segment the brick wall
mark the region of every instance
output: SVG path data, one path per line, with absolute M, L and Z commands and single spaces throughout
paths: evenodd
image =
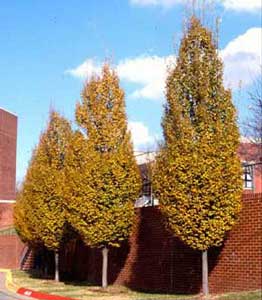
M 10 113 L 0 108 L 0 200 L 11 200 L 15 199 L 15 190 L 16 168 L 16 152 L 17 130 L 17 117 Z
M 20 240 L 17 235 L 0 235 L 0 268 L 6 268 L 15 269 L 19 268 L 20 258 L 22 254 L 24 247 L 23 243 Z
M 121 248 L 110 249 L 109 256 L 109 282 L 112 283 L 125 285 L 137 290 L 144 290 L 183 293 L 198 293 L 201 289 L 201 253 L 190 249 L 177 239 L 172 237 L 165 228 L 161 214 L 157 206 L 137 209 L 137 221 L 129 241 L 123 244 Z M 209 249 L 209 280 L 211 293 L 219 293 L 233 291 L 255 290 L 262 289 L 262 194 L 245 194 L 243 198 L 243 208 L 238 222 L 234 228 L 228 235 L 222 247 Z M 87 280 L 91 283 L 101 284 L 101 269 L 102 265 L 101 250 L 91 249 L 83 244 L 82 240 L 73 240 L 60 252 L 60 262 L 62 279 L 72 279 Z M 24 247 L 15 235 L 0 236 L 0 267 L 13 268 L 19 267 L 19 261 Z M 49 270 L 53 273 L 53 258 L 52 253 L 42 250 L 42 262 L 49 262 Z
M 258 193 L 262 193 L 262 166 L 261 164 L 259 165 L 255 166 L 254 171 L 254 191 Z M 261 163 L 262 163 L 262 157 L 261 159 Z
M 230 233 L 219 255 L 218 263 L 214 268 L 210 275 L 210 281 L 211 289 L 219 292 L 232 290 L 237 291 L 262 288 L 262 194 L 243 195 L 243 207 L 241 216 L 237 225 Z
M 9 227 L 13 226 L 13 204 L 1 203 L 0 204 L 0 229 L 3 228 Z
M 190 249 L 177 239 L 172 237 L 166 229 L 163 223 L 161 214 L 157 207 L 148 207 L 137 210 L 138 216 L 137 222 L 129 241 L 118 249 L 111 249 L 109 253 L 109 282 L 128 286 L 135 289 L 182 293 L 198 293 L 201 288 L 201 253 Z M 209 250 L 209 268 L 210 292 L 217 293 L 231 291 L 236 291 L 261 289 L 262 279 L 262 194 L 248 194 L 243 196 L 243 208 L 239 221 L 226 239 L 223 246 L 219 248 L 213 248 Z M 61 270 L 64 278 L 77 278 L 99 284 L 101 283 L 101 254 L 99 250 L 87 248 L 81 241 L 73 241 L 61 252 Z

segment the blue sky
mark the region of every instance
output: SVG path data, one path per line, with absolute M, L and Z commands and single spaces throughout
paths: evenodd
M 125 90 L 128 118 L 136 149 L 151 149 L 155 141 L 161 137 L 161 129 L 160 124 L 164 100 L 163 91 L 167 63 L 175 63 L 175 54 L 174 45 L 179 45 L 185 9 L 182 0 L 77 0 L 73 1 L 51 0 L 40 1 L 32 0 L 13 0 L 0 2 L 0 42 L 1 46 L 0 65 L 0 107 L 11 111 L 18 115 L 19 121 L 17 159 L 17 178 L 19 182 L 23 177 L 34 146 L 38 143 L 39 134 L 45 127 L 50 107 L 57 109 L 73 122 L 75 102 L 79 99 L 84 80 L 93 72 L 98 72 L 105 58 L 110 59 L 119 74 L 122 86 Z M 216 2 L 216 14 L 221 18 L 220 35 L 220 54 L 225 64 L 225 83 L 233 89 L 235 102 L 242 120 L 246 116 L 248 103 L 247 91 L 251 89 L 253 81 L 259 76 L 261 61 L 261 0 L 225 0 Z M 241 90 L 238 89 L 241 81 Z

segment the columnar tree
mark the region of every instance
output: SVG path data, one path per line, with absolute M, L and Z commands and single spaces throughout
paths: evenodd
M 236 122 L 236 113 L 231 98 L 231 92 L 223 87 L 223 66 L 212 38 L 212 33 L 202 25 L 196 17 L 192 17 L 182 40 L 175 68 L 170 70 L 166 85 L 166 104 L 162 124 L 164 136 L 164 142 L 157 158 L 154 179 L 154 191 L 171 232 L 191 248 L 202 251 L 203 273 L 203 293 L 208 295 L 208 281 L 207 250 L 213 246 L 220 246 L 226 234 L 234 224 L 241 207 L 241 194 L 242 190 L 241 167 L 237 154 L 239 143 L 239 134 Z
M 32 242 L 36 240 L 50 250 L 54 251 L 55 255 L 55 280 L 59 282 L 59 268 L 58 264 L 59 258 L 58 253 L 66 235 L 67 224 L 66 219 L 66 212 L 64 204 L 64 198 L 65 174 L 64 174 L 67 149 L 72 133 L 70 123 L 56 112 L 52 110 L 46 131 L 41 135 L 39 143 L 35 151 L 22 188 L 17 204 L 15 216 L 17 228 L 23 239 Z
M 34 159 L 35 155 L 35 150 L 33 155 L 28 167 L 26 176 L 22 185 L 17 192 L 16 198 L 16 202 L 14 208 L 14 225 L 17 232 L 23 242 L 27 244 L 31 247 L 36 247 L 42 245 L 41 240 L 36 229 L 36 224 L 38 220 L 34 212 L 38 208 L 32 200 L 30 190 L 30 185 L 33 183 L 34 179 L 33 179 L 35 171 L 37 168 L 37 163 Z
M 68 178 L 76 178 L 72 183 L 71 194 L 67 202 L 70 220 L 71 224 L 81 236 L 86 244 L 92 247 L 101 248 L 103 257 L 102 280 L 102 286 L 107 287 L 107 271 L 108 251 L 110 247 L 119 247 L 122 241 L 128 238 L 134 218 L 134 203 L 140 193 L 140 176 L 133 153 L 133 148 L 130 138 L 130 133 L 127 128 L 127 120 L 125 110 L 124 93 L 119 84 L 119 80 L 115 72 L 106 63 L 103 67 L 101 76 L 93 76 L 86 84 L 83 89 L 81 102 L 76 105 L 76 121 L 82 130 L 82 134 L 76 133 L 71 151 L 72 159 L 70 159 L 73 168 L 69 167 Z M 79 170 L 79 178 L 74 175 L 75 170 Z

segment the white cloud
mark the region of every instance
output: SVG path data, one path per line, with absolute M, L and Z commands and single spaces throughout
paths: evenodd
M 261 0 L 222 0 L 222 2 L 225 8 L 230 10 L 241 11 L 246 11 L 262 13 L 261 12 L 262 3 Z
M 165 81 L 167 74 L 167 66 L 175 62 L 175 57 L 173 56 L 162 57 L 156 56 L 141 56 L 131 59 L 127 59 L 120 62 L 117 67 L 117 72 L 122 80 L 140 85 L 142 87 L 134 91 L 131 96 L 134 98 L 139 98 L 154 99 L 158 100 L 163 98 L 164 95 Z
M 154 137 L 150 135 L 149 130 L 144 124 L 145 123 L 140 122 L 130 121 L 128 124 L 128 129 L 130 130 L 135 150 L 138 150 L 142 146 L 151 145 L 153 142 L 154 144 Z
M 246 86 L 252 83 L 255 78 L 261 74 L 261 68 L 262 60 L 261 56 L 262 44 L 262 28 L 251 28 L 242 35 L 239 36 L 230 42 L 228 44 L 220 53 L 223 60 L 225 68 L 224 72 L 225 82 L 233 88 L 239 86 L 239 84 Z
M 162 57 L 156 56 L 138 56 L 140 57 L 131 58 L 120 61 L 116 67 L 117 73 L 121 80 L 129 83 L 133 83 L 140 87 L 134 90 L 134 91 L 130 96 L 133 98 L 138 98 L 153 99 L 157 100 L 162 99 L 164 95 L 165 81 L 167 74 L 167 66 L 175 62 L 175 57 L 173 56 Z M 90 77 L 94 73 L 99 74 L 101 70 L 101 64 L 89 58 L 83 63 L 74 69 L 65 71 L 75 77 L 82 78 Z
M 216 0 L 217 3 L 221 3 L 225 8 L 229 10 L 240 11 L 256 12 L 260 13 L 262 4 L 261 5 L 261 0 Z M 170 8 L 179 3 L 183 3 L 185 1 L 179 0 L 130 0 L 130 3 L 134 5 L 141 6 L 161 6 L 165 8 Z
M 74 77 L 85 78 L 89 78 L 94 74 L 99 74 L 101 70 L 101 65 L 97 63 L 92 59 L 89 58 L 83 63 L 77 67 L 73 69 L 68 70 L 65 72 L 74 76 Z
M 234 88 L 238 87 L 240 83 L 244 86 L 250 85 L 259 74 L 260 76 L 262 60 L 261 58 L 262 38 L 261 28 L 251 28 L 227 44 L 225 48 L 219 52 L 224 62 L 225 69 L 224 73 L 226 85 Z M 127 83 L 135 84 L 135 88 L 130 97 L 138 99 L 145 99 L 160 100 L 164 99 L 165 82 L 167 75 L 167 65 L 175 66 L 175 56 L 156 56 L 142 55 L 137 57 L 121 60 L 116 66 L 116 70 L 121 80 Z M 90 58 L 74 69 L 65 72 L 77 77 L 82 78 L 90 77 L 92 73 L 100 73 L 101 69 L 101 64 Z

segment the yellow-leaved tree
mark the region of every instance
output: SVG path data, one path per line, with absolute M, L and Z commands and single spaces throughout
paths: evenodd
M 166 104 L 162 124 L 164 136 L 164 142 L 157 157 L 154 175 L 154 191 L 171 232 L 191 248 L 202 251 L 203 289 L 204 294 L 208 294 L 208 275 L 207 250 L 213 246 L 220 246 L 226 234 L 235 223 L 241 207 L 241 194 L 242 190 L 241 167 L 237 154 L 239 142 L 239 134 L 236 122 L 236 112 L 232 102 L 230 90 L 223 88 L 223 66 L 210 31 L 202 25 L 194 15 L 190 20 L 186 31 L 182 39 L 175 68 L 170 70 L 166 83 Z
M 67 184 L 65 178 L 65 169 L 66 155 L 71 138 L 72 132 L 70 124 L 65 118 L 61 116 L 55 111 L 51 111 L 47 128 L 41 135 L 39 143 L 35 150 L 21 190 L 18 199 L 15 210 L 15 224 L 18 232 L 24 241 L 35 244 L 36 242 L 44 246 L 48 249 L 54 251 L 55 265 L 55 280 L 59 282 L 59 250 L 66 237 L 68 228 L 67 224 L 66 211 L 64 203 L 65 195 L 65 185 Z
M 105 64 L 102 69 L 101 76 L 94 76 L 86 83 L 82 92 L 82 99 L 76 108 L 76 121 L 82 131 L 75 134 L 73 140 L 69 158 L 67 177 L 70 183 L 70 191 L 68 195 L 67 207 L 71 225 L 80 235 L 85 243 L 92 247 L 101 248 L 103 257 L 102 278 L 102 287 L 108 286 L 107 275 L 108 252 L 110 247 L 119 247 L 122 241 L 128 238 L 135 217 L 134 202 L 138 198 L 141 186 L 139 171 L 134 156 L 130 133 L 127 127 L 127 119 L 125 111 L 124 91 L 120 88 L 118 77 L 114 70 L 110 69 L 109 65 Z
M 16 195 L 16 202 L 14 208 L 14 222 L 15 228 L 18 234 L 23 242 L 29 245 L 33 248 L 35 247 L 42 246 L 42 243 L 35 226 L 38 221 L 37 217 L 34 212 L 37 208 L 37 204 L 33 200 L 31 196 L 31 190 L 35 181 L 34 177 L 36 173 L 35 171 L 38 167 L 38 163 L 35 158 L 36 154 L 36 150 L 34 150 L 31 160 L 30 160 L 25 179 L 24 180 Z

